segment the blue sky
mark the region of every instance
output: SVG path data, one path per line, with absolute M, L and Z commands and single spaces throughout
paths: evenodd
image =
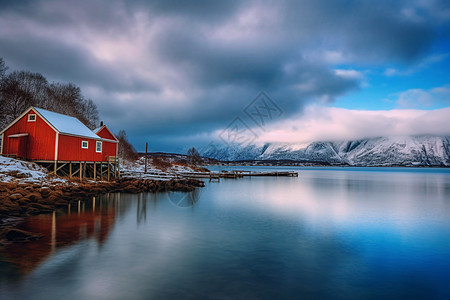
M 333 105 L 337 107 L 352 109 L 375 110 L 386 110 L 399 108 L 397 101 L 400 94 L 408 90 L 417 89 L 428 91 L 434 88 L 448 86 L 450 81 L 450 48 L 447 42 L 447 52 L 429 52 L 427 57 L 411 66 L 393 63 L 384 65 L 367 68 L 356 68 L 359 72 L 363 73 L 365 77 L 364 81 L 359 90 L 349 93 L 337 98 L 336 102 Z M 450 98 L 436 97 L 433 102 L 426 105 L 416 104 L 408 108 L 433 109 L 443 108 L 450 106 Z M 352 68 L 352 66 L 338 66 L 341 68 Z
M 71 82 L 81 87 L 83 94 L 97 104 L 102 119 L 115 132 L 125 128 L 131 141 L 138 150 L 143 150 L 148 140 L 152 151 L 182 152 L 193 146 L 200 148 L 212 141 L 221 142 L 221 134 L 239 123 L 252 132 L 257 143 L 278 142 L 301 143 L 322 139 L 353 139 L 391 134 L 450 134 L 450 124 L 446 116 L 450 111 L 450 3 L 444 0 L 372 1 L 357 0 L 343 1 L 336 0 L 270 1 L 258 0 L 236 1 L 106 0 L 90 1 L 46 0 L 24 1 L 0 1 L 0 54 L 11 70 L 27 70 L 41 73 L 51 81 Z M 283 113 L 265 120 L 263 128 L 250 117 L 248 105 L 256 103 L 262 90 Z M 365 130 L 354 131 L 355 126 Z

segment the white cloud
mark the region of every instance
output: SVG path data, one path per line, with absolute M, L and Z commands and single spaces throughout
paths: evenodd
M 429 107 L 433 104 L 433 98 L 431 94 L 431 93 L 421 89 L 410 89 L 400 94 L 397 101 L 396 102 L 398 107 L 403 108 Z
M 379 111 L 351 110 L 347 109 L 319 106 L 308 106 L 302 114 L 276 123 L 267 128 L 265 132 L 258 136 L 258 141 L 262 143 L 269 142 L 294 143 L 305 143 L 316 141 L 353 140 L 370 137 L 404 135 L 419 135 L 423 134 L 440 135 L 450 135 L 450 107 L 435 110 L 399 109 Z
M 411 108 L 428 108 L 434 105 L 441 105 L 447 106 L 450 102 L 450 86 L 442 86 L 427 90 L 421 89 L 410 89 L 403 92 L 399 93 L 397 97 L 394 101 L 396 102 L 398 108 L 404 108 L 402 109 Z
M 364 74 L 361 72 L 356 70 L 350 69 L 336 69 L 334 70 L 336 75 L 346 78 L 357 79 L 362 79 L 364 78 Z

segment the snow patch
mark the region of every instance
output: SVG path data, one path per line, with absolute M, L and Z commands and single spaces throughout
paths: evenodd
M 65 182 L 65 180 L 61 178 L 54 178 L 49 175 L 46 169 L 34 163 L 19 160 L 7 157 L 0 156 L 0 181 L 5 182 L 10 182 L 19 180 L 23 182 L 36 183 L 41 183 L 45 181 L 58 182 Z

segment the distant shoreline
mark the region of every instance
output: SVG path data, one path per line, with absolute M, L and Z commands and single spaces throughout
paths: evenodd
M 384 168 L 382 167 L 391 168 L 389 167 L 396 168 L 450 168 L 450 166 L 440 165 L 428 165 L 430 166 L 422 165 L 350 165 L 336 164 L 314 163 L 288 163 L 290 164 L 282 163 L 275 163 L 264 161 L 247 161 L 243 163 L 242 161 L 227 161 L 216 164 L 212 164 L 204 165 L 205 167 L 212 166 L 269 166 L 292 167 L 330 167 L 353 168 Z
M 282 166 L 287 167 L 287 166 L 310 167 L 394 167 L 417 168 L 450 168 L 450 161 L 448 165 L 425 165 L 420 163 L 416 165 L 410 164 L 395 164 L 357 165 L 342 163 L 332 163 L 320 161 L 304 160 L 291 160 L 287 159 L 273 160 L 235 160 L 231 161 L 225 160 L 220 160 L 206 157 L 202 157 L 203 162 L 201 165 L 206 167 L 211 166 L 229 166 L 233 165 L 240 166 Z M 164 157 L 181 160 L 187 160 L 188 156 L 184 154 L 157 152 L 148 153 L 148 157 Z M 141 157 L 145 157 L 145 153 L 138 153 Z

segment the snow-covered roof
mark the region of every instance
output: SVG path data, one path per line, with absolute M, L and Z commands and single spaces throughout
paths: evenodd
M 98 133 L 103 126 L 101 127 L 95 128 L 95 129 L 91 131 L 96 134 L 97 133 Z
M 34 107 L 32 108 L 36 111 L 52 125 L 55 129 L 61 133 L 69 134 L 74 135 L 96 139 L 100 139 L 101 138 L 94 133 L 76 118 L 69 116 L 49 111 L 44 109 Z
M 103 139 L 101 140 L 112 141 L 119 142 L 119 141 L 115 136 L 109 129 L 106 125 L 102 125 L 102 126 L 97 128 L 92 131 L 96 134 L 98 134 L 104 127 L 112 137 L 112 139 L 100 137 Z

